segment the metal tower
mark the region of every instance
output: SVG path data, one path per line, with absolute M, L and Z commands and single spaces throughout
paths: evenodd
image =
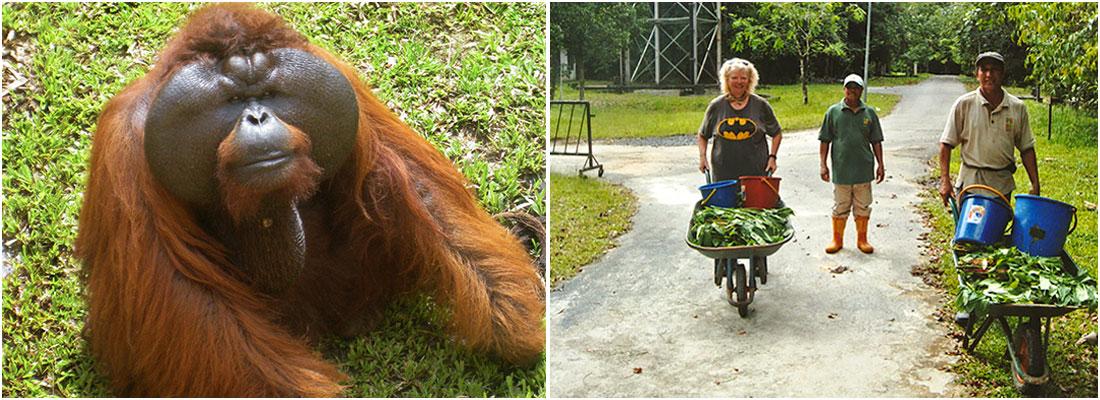
M 716 85 L 722 60 L 721 31 L 721 3 L 683 2 L 668 3 L 654 2 L 650 4 L 640 3 L 636 6 L 649 8 L 654 16 L 647 21 L 651 27 L 644 37 L 640 37 L 633 48 L 624 51 L 620 58 L 621 76 L 628 77 L 624 85 L 629 88 L 652 88 L 691 89 L 699 93 L 703 88 Z M 639 49 L 636 56 L 632 56 L 633 51 Z

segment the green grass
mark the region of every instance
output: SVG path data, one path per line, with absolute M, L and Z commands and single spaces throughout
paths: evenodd
M 109 396 L 104 380 L 95 371 L 80 333 L 85 312 L 78 275 L 80 268 L 72 253 L 95 117 L 109 98 L 149 69 L 157 52 L 196 4 L 172 3 L 148 4 L 4 3 L 3 27 L 15 37 L 6 41 L 5 86 L 3 132 L 3 239 L 7 274 L 3 280 L 3 393 L 4 397 Z M 308 38 L 356 67 L 381 100 L 448 156 L 470 180 L 482 205 L 491 213 L 518 209 L 545 216 L 544 193 L 544 7 L 536 4 L 405 4 L 385 5 L 320 3 L 261 5 L 281 15 Z M 464 350 L 440 328 L 444 315 L 423 298 L 412 298 L 391 306 L 381 327 L 373 334 L 351 341 L 333 340 L 322 347 L 326 355 L 352 376 L 347 394 L 352 396 L 503 397 L 544 397 L 545 362 L 524 369 L 515 368 Z M 12 85 L 20 76 L 28 79 L 19 87 Z
M 926 73 L 920 73 L 915 76 L 874 76 L 866 83 L 870 87 L 885 87 L 898 86 L 915 85 L 932 76 L 932 74 Z
M 979 85 L 976 79 L 973 75 L 959 75 L 958 78 L 964 85 L 967 91 L 972 91 L 978 88 Z M 1003 89 L 1013 95 L 1018 97 L 1023 96 L 1030 96 L 1032 91 L 1031 88 L 1027 88 L 1014 86 L 1003 86 Z
M 1065 248 L 1079 266 L 1097 276 L 1097 214 L 1095 210 L 1097 186 L 1096 118 L 1068 107 L 1055 107 L 1055 133 L 1051 140 L 1046 139 L 1046 105 L 1027 100 L 1031 121 L 1031 128 L 1037 139 L 1036 150 L 1038 157 L 1042 195 L 1066 202 L 1077 207 L 1078 225 L 1067 241 Z M 1053 383 L 1046 387 L 1045 397 L 1094 397 L 1097 392 L 1097 350 L 1094 346 L 1073 344 L 1084 334 L 1097 331 L 1096 311 L 1077 311 L 1054 319 L 1047 358 Z M 1003 359 L 1006 343 L 1000 329 L 992 326 L 973 355 L 964 354 L 952 368 L 970 395 L 977 397 L 1020 397 L 1012 385 L 1009 360 Z M 947 244 L 953 236 L 953 224 L 938 195 L 938 186 L 930 185 L 921 204 L 933 229 L 928 239 L 938 258 L 930 268 L 941 276 L 938 280 L 946 292 L 943 314 L 948 317 L 954 313 L 953 299 L 957 291 L 957 282 Z M 1030 186 L 1025 170 L 1020 167 L 1015 176 L 1018 193 L 1025 193 Z M 951 168 L 953 176 L 957 176 L 959 157 L 955 152 Z M 939 170 L 935 167 L 928 179 L 938 184 Z M 952 325 L 957 337 L 962 334 L 962 329 Z M 1092 203 L 1094 210 L 1086 208 Z
M 695 134 L 699 127 L 708 103 L 716 97 L 716 91 L 703 95 L 690 96 L 664 95 L 638 92 L 623 94 L 586 90 L 585 96 L 592 106 L 592 138 L 619 138 L 654 137 L 689 134 Z M 786 133 L 820 126 L 825 110 L 843 97 L 843 88 L 838 84 L 808 84 L 809 104 L 803 106 L 800 84 L 789 85 L 759 86 L 756 93 L 769 96 L 768 100 L 775 112 L 779 122 Z M 901 97 L 887 94 L 870 94 L 868 103 L 875 107 L 881 118 L 888 114 Z M 562 89 L 562 99 L 578 99 L 578 92 L 567 83 Z M 557 114 L 550 115 L 552 129 L 557 120 Z
M 550 184 L 552 217 L 550 223 L 550 260 L 552 285 L 573 277 L 585 266 L 614 246 L 614 239 L 629 230 L 632 217 L 637 209 L 637 198 L 624 187 L 585 177 L 550 174 Z

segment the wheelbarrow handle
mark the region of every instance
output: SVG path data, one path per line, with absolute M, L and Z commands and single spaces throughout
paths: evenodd
M 705 174 L 706 183 L 708 184 L 712 183 L 712 179 L 711 174 L 709 169 L 705 168 L 703 172 L 704 176 Z
M 954 196 L 948 196 L 948 201 L 950 208 L 951 214 L 953 218 L 953 222 L 957 225 L 959 217 L 958 202 Z

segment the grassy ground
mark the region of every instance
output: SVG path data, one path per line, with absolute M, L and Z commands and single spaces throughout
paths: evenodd
M 5 51 L 3 143 L 3 249 L 5 256 L 3 286 L 3 393 L 4 397 L 108 396 L 104 380 L 95 371 L 80 334 L 85 310 L 72 249 L 95 118 L 108 98 L 149 69 L 157 52 L 194 4 L 4 4 Z M 525 4 L 438 4 L 362 5 L 319 3 L 315 4 L 265 4 L 310 39 L 348 61 L 395 112 L 451 158 L 472 183 L 482 204 L 492 213 L 524 209 L 540 216 L 545 214 L 543 186 L 544 154 L 544 6 Z M 482 397 L 544 397 L 544 363 L 521 370 L 463 350 L 439 328 L 446 315 L 423 298 L 409 298 L 394 304 L 379 331 L 352 341 L 333 340 L 321 346 L 325 354 L 352 377 L 348 396 Z
M 932 76 L 930 73 L 920 73 L 915 76 L 892 76 L 872 77 L 867 83 L 869 87 L 887 87 L 896 86 L 915 85 Z
M 1097 119 L 1068 107 L 1056 106 L 1054 132 L 1051 140 L 1046 139 L 1046 105 L 1028 101 L 1032 130 L 1037 139 L 1036 150 L 1038 157 L 1042 195 L 1066 202 L 1078 207 L 1078 226 L 1066 242 L 1066 249 L 1080 267 L 1097 276 L 1097 158 L 1096 133 Z M 1047 358 L 1053 383 L 1045 388 L 1044 397 L 1094 397 L 1097 393 L 1097 350 L 1095 346 L 1074 344 L 1081 336 L 1097 330 L 1097 315 L 1095 311 L 1077 311 L 1062 317 L 1054 318 Z M 970 395 L 978 397 L 1018 397 L 1011 380 L 1010 361 L 1004 358 L 1006 342 L 999 328 L 993 327 L 972 355 L 963 353 L 959 362 L 951 367 Z M 953 233 L 953 225 L 948 212 L 943 207 L 937 191 L 939 168 L 933 168 L 921 207 L 933 229 L 928 238 L 934 262 L 928 268 L 927 282 L 944 289 L 944 303 L 940 313 L 942 318 L 949 321 L 955 313 L 953 300 L 957 290 L 957 283 L 950 255 L 945 251 Z M 1026 191 L 1030 184 L 1024 171 L 1021 167 L 1016 173 L 1017 193 Z M 959 161 L 956 152 L 952 165 L 952 174 L 956 177 Z M 954 338 L 962 338 L 962 330 L 951 323 Z
M 621 94 L 586 90 L 585 96 L 592 106 L 592 138 L 618 138 L 651 137 L 692 134 L 697 132 L 707 106 L 718 94 L 714 90 L 706 95 L 686 96 L 659 94 L 651 92 L 640 92 Z M 756 93 L 769 96 L 769 100 L 785 133 L 819 126 L 826 109 L 843 98 L 843 88 L 838 84 L 812 84 L 808 85 L 809 104 L 803 105 L 800 85 L 759 86 Z M 870 94 L 868 103 L 876 108 L 881 118 L 887 115 L 901 97 L 895 95 Z M 562 99 L 578 99 L 578 92 L 567 84 L 562 89 Z M 557 116 L 553 111 L 550 116 L 552 132 Z
M 550 174 L 550 182 L 552 218 L 550 235 L 551 279 L 553 284 L 569 279 L 579 273 L 582 267 L 592 262 L 614 245 L 614 239 L 630 229 L 631 219 L 637 209 L 637 198 L 624 187 L 581 176 Z

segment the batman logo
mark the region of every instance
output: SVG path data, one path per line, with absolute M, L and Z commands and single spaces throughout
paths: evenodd
M 745 140 L 751 138 L 757 129 L 756 123 L 750 119 L 746 118 L 726 118 L 719 123 L 717 131 L 718 135 L 728 140 L 736 141 Z

